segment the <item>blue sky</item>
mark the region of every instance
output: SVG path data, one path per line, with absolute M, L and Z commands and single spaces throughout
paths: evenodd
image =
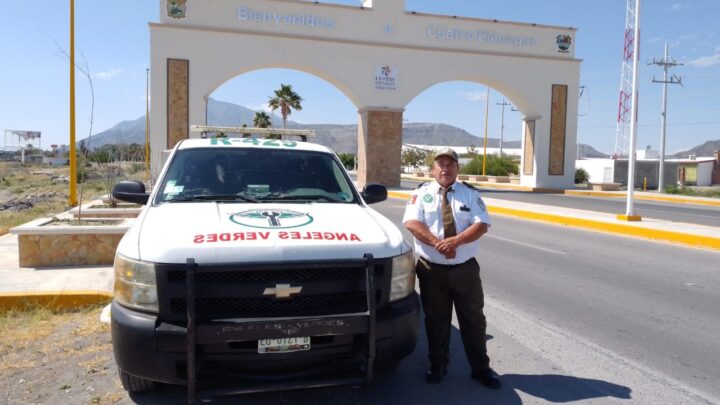
M 665 41 L 670 45 L 670 56 L 683 64 L 670 72 L 682 77 L 684 86 L 670 85 L 668 104 L 667 151 L 671 153 L 720 138 L 720 31 L 717 19 L 720 14 L 720 0 L 643 0 L 642 17 L 638 149 L 650 145 L 659 150 L 662 86 L 650 81 L 662 78 L 662 69 L 645 63 L 662 56 Z M 581 59 L 581 86 L 587 86 L 579 104 L 578 139 L 608 154 L 614 150 L 626 0 L 588 1 L 566 0 L 444 0 L 405 0 L 406 9 L 420 12 L 577 27 L 576 57 Z M 68 62 L 59 47 L 69 50 L 69 0 L 3 0 L 0 15 L 0 48 L 3 58 L 0 68 L 0 129 L 42 130 L 42 147 L 69 142 Z M 145 78 L 150 56 L 148 22 L 157 21 L 160 7 L 157 0 L 127 0 L 120 2 L 75 0 L 76 61 L 90 68 L 95 94 L 94 134 L 107 129 L 121 121 L 135 119 L 145 114 Z M 303 110 L 292 114 L 291 119 L 305 123 L 356 124 L 357 108 L 337 90 L 322 80 L 300 72 L 272 69 L 253 72 L 237 77 L 216 91 L 212 97 L 257 109 L 263 109 L 269 95 L 282 83 L 289 83 L 305 99 Z M 451 82 L 436 85 L 420 95 L 407 106 L 404 118 L 410 122 L 442 122 L 462 128 L 482 138 L 484 131 L 485 86 L 479 83 Z M 90 93 L 87 79 L 77 73 L 77 140 L 87 136 L 90 122 Z M 500 137 L 502 95 L 491 90 L 490 102 L 489 137 Z M 520 115 L 506 107 L 504 140 L 520 140 Z M 334 0 L 325 2 L 358 5 L 360 0 Z

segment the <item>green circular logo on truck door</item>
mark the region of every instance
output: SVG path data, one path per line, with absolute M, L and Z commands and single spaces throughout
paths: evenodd
M 261 228 L 278 229 L 291 228 L 303 226 L 309 224 L 314 220 L 312 216 L 306 213 L 299 212 L 281 209 L 254 209 L 252 210 L 242 211 L 230 215 L 230 220 L 235 223 L 255 228 Z

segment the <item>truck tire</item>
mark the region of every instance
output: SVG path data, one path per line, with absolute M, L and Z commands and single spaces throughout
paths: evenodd
M 146 392 L 154 390 L 156 384 L 152 381 L 148 380 L 137 377 L 120 370 L 120 377 L 123 388 L 130 393 L 142 392 Z

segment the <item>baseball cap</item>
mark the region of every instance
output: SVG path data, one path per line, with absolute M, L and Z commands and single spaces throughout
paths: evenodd
M 458 156 L 456 152 L 451 148 L 443 148 L 436 152 L 434 156 L 434 160 L 436 160 L 442 156 L 446 156 L 451 158 L 457 162 L 458 160 Z

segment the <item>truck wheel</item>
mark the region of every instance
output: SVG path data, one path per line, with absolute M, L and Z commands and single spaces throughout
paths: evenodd
M 137 377 L 120 370 L 119 372 L 122 385 L 125 390 L 131 393 L 140 392 L 145 392 L 154 390 L 156 384 L 152 381 L 148 380 Z

